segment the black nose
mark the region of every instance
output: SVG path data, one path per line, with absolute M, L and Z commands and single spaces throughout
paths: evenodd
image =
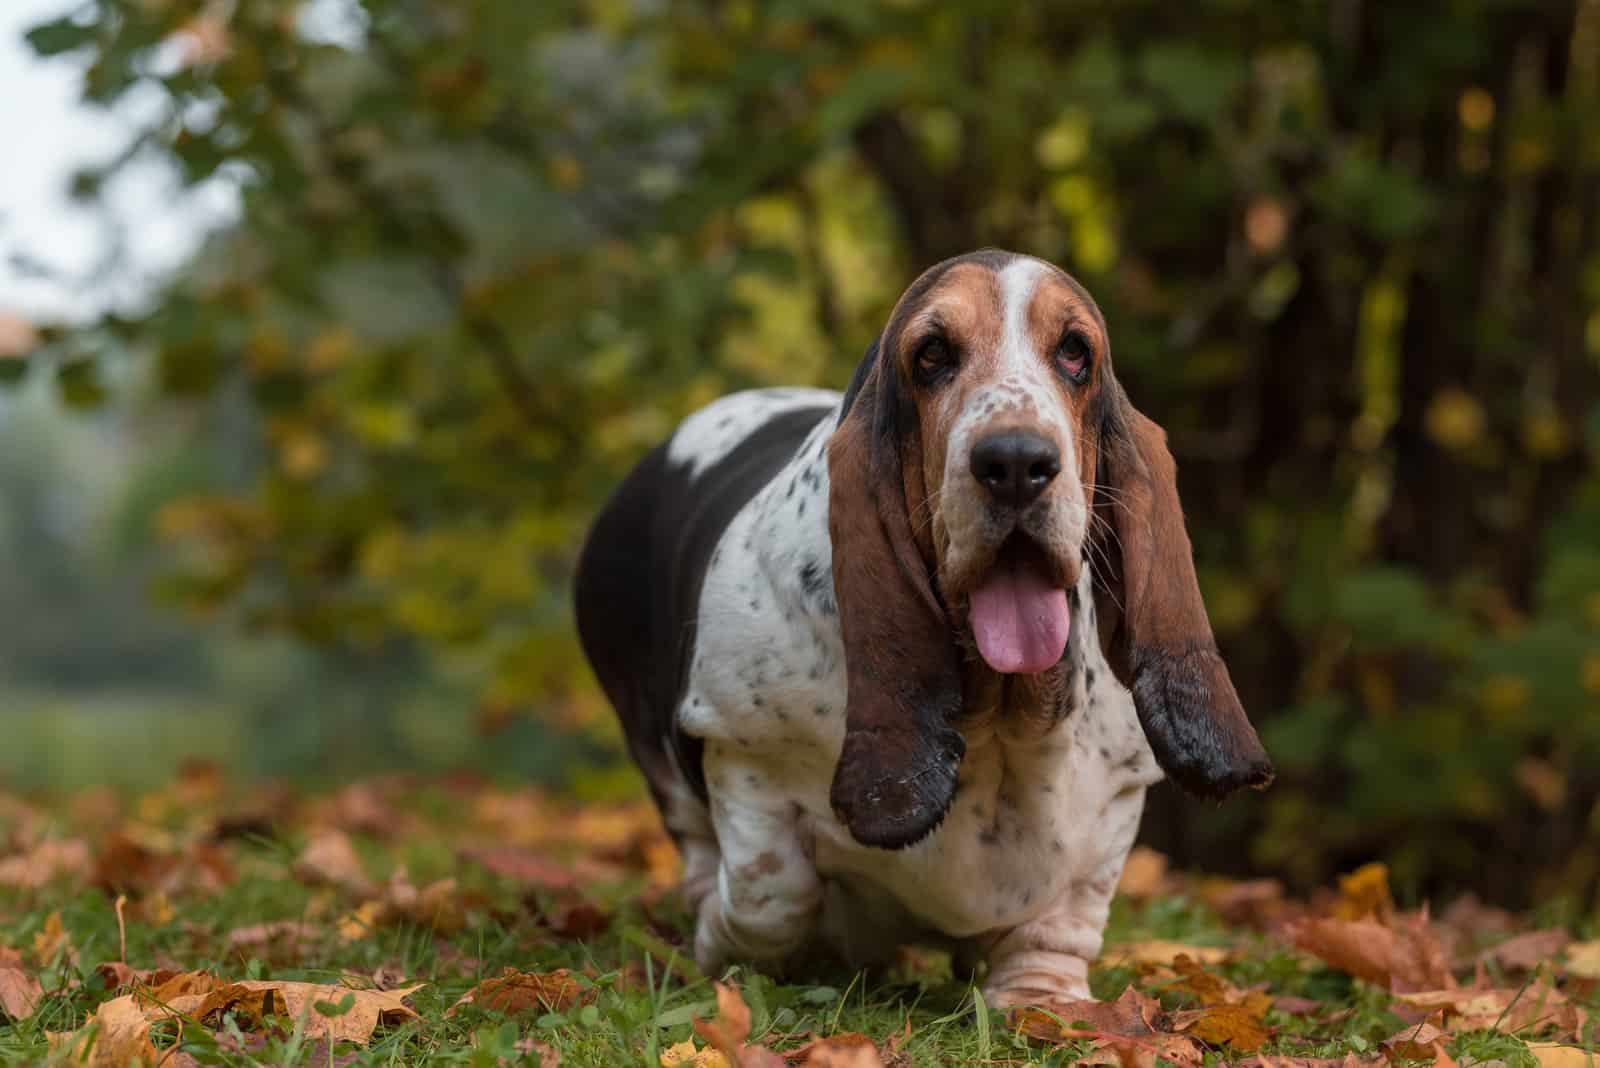
M 1042 435 L 1031 431 L 1009 430 L 991 434 L 978 441 L 971 451 L 971 472 L 997 502 L 1019 508 L 1031 503 L 1060 471 L 1060 454 L 1054 442 Z

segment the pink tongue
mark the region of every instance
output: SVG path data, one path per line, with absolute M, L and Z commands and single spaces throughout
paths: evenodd
M 1053 586 L 1037 568 L 1020 561 L 1001 558 L 970 596 L 970 620 L 980 653 L 987 664 L 999 673 L 1035 674 L 1054 666 L 1062 657 L 1070 629 L 1070 618 L 1065 590 Z

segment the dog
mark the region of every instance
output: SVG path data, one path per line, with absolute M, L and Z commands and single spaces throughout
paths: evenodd
M 1201 599 L 1163 430 L 1132 407 L 1115 377 L 1104 317 L 1084 287 L 1051 263 L 988 249 L 932 266 L 905 291 L 844 392 L 768 388 L 729 395 L 691 415 L 627 477 L 596 520 L 580 556 L 575 587 L 579 638 L 685 862 L 684 892 L 697 917 L 694 956 L 711 973 L 737 961 L 774 968 L 820 946 L 859 966 L 885 961 L 901 943 L 932 940 L 987 968 L 983 992 L 991 1005 L 1086 999 L 1111 900 L 1140 821 L 1146 788 L 1165 774 L 1191 793 L 1213 798 L 1269 783 L 1274 772 L 1220 658 Z

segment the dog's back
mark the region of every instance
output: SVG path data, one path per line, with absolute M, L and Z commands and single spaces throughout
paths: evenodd
M 736 515 L 794 453 L 819 420 L 831 411 L 838 395 L 816 390 L 757 390 L 727 396 L 691 416 L 663 443 L 642 459 L 609 500 L 591 530 L 579 560 L 575 591 L 577 624 L 582 647 L 622 723 L 631 754 L 645 773 L 659 804 L 678 770 L 702 801 L 707 796 L 701 769 L 701 742 L 676 730 L 676 715 L 685 685 L 687 651 L 692 647 L 703 580 L 719 538 Z

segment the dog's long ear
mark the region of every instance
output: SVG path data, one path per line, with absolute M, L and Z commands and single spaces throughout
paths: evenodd
M 1176 487 L 1176 468 L 1161 427 L 1132 408 L 1115 379 L 1104 382 L 1096 497 L 1097 529 L 1116 533 L 1101 542 L 1099 559 L 1111 561 L 1118 574 L 1104 577 L 1109 587 L 1097 600 L 1101 641 L 1112 670 L 1131 691 L 1140 722 L 1159 764 L 1183 789 L 1202 796 L 1221 797 L 1243 786 L 1264 787 L 1274 778 L 1270 761 L 1243 709 L 1216 645 L 1201 597 Z
M 913 537 L 906 496 L 906 453 L 916 464 L 915 408 L 902 398 L 893 361 L 874 342 L 846 395 L 844 410 L 828 449 L 833 574 L 845 651 L 847 686 L 846 733 L 831 787 L 831 806 L 861 844 L 893 849 L 911 845 L 938 827 L 952 800 L 965 742 L 950 724 L 961 708 L 959 656 L 944 608 L 934 591 L 929 569 Z

